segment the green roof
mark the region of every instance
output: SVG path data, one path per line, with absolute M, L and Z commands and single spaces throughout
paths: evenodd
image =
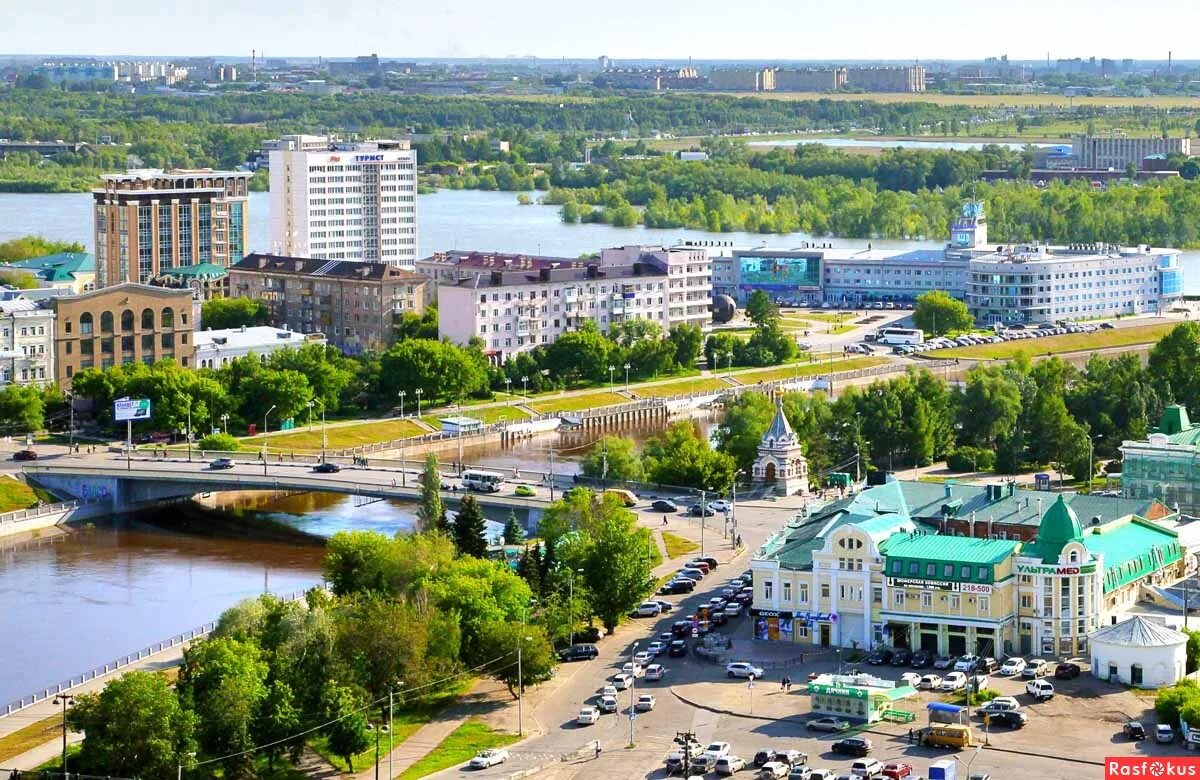
M 188 278 L 220 278 L 227 274 L 227 268 L 208 262 L 192 265 L 182 266 L 161 271 L 161 275 Z
M 1176 434 L 1187 431 L 1192 428 L 1186 408 L 1178 404 L 1174 404 L 1164 407 L 1160 420 L 1160 424 L 1157 432 L 1170 436 Z
M 890 701 L 895 701 L 912 696 L 917 695 L 917 691 L 912 686 L 906 685 L 899 685 L 890 689 L 886 689 L 881 692 L 872 692 L 872 697 L 878 696 Z
M 4 264 L 6 267 L 17 268 L 35 272 L 37 276 L 48 281 L 69 281 L 74 279 L 76 273 L 91 273 L 95 271 L 95 261 L 94 256 L 88 253 L 58 253 L 51 255 Z
M 1117 522 L 1091 528 L 1081 537 L 1085 548 L 1094 556 L 1103 555 L 1104 573 L 1103 589 L 1105 593 L 1119 588 L 1180 560 L 1183 555 L 1177 533 L 1139 517 L 1130 517 Z
M 989 539 L 932 534 L 914 534 L 898 533 L 888 538 L 884 552 L 887 558 L 901 558 L 952 563 L 979 564 L 997 564 L 1010 557 L 1019 544 L 1016 540 Z
M 1037 537 L 1030 549 L 1046 563 L 1056 563 L 1064 546 L 1069 542 L 1081 539 L 1082 529 L 1077 515 L 1065 501 L 1062 493 L 1042 517 Z

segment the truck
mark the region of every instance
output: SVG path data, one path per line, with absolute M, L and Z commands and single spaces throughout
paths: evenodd
M 929 780 L 956 780 L 956 774 L 957 762 L 953 760 L 939 760 L 930 765 L 928 774 Z

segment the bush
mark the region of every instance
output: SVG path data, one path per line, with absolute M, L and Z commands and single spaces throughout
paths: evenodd
M 994 469 L 996 461 L 994 451 L 967 446 L 963 446 L 949 452 L 946 459 L 948 468 L 953 472 L 990 471 Z
M 1156 695 L 1155 710 L 1160 723 L 1175 724 L 1179 722 L 1181 712 L 1185 709 L 1193 709 L 1200 700 L 1200 692 L 1195 681 L 1188 679 L 1184 679 L 1171 688 L 1160 689 Z
M 202 450 L 223 451 L 237 451 L 239 448 L 239 441 L 233 436 L 226 433 L 218 433 L 205 436 L 198 443 L 198 448 Z

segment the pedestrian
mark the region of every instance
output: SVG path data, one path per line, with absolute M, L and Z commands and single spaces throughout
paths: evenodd
M 664 514 L 663 519 L 663 526 L 667 526 L 668 524 L 668 516 Z
M 908 743 L 911 744 L 913 743 L 914 734 L 913 729 L 910 728 L 908 732 Z
M 594 752 L 594 756 L 597 761 L 600 758 L 601 752 L 601 747 L 598 739 L 595 743 Z

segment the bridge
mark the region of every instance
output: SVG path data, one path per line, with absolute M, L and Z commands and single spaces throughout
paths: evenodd
M 250 490 L 267 490 L 341 493 L 369 499 L 415 500 L 420 498 L 419 473 L 394 468 L 343 466 L 339 473 L 315 473 L 309 463 L 273 462 L 264 463 L 252 459 L 237 461 L 232 469 L 209 469 L 207 461 L 181 458 L 126 458 L 107 455 L 85 458 L 61 458 L 51 461 L 25 464 L 22 469 L 28 479 L 58 494 L 86 501 L 108 500 L 115 512 L 168 500 L 188 497 L 207 492 Z M 549 485 L 533 483 L 534 497 L 519 497 L 512 494 L 510 485 L 500 493 L 472 493 L 490 519 L 503 520 L 511 511 L 528 527 L 533 528 L 550 502 Z M 457 505 L 466 492 L 459 490 L 442 490 L 442 498 L 449 506 Z M 558 477 L 556 486 L 570 487 L 570 480 Z

